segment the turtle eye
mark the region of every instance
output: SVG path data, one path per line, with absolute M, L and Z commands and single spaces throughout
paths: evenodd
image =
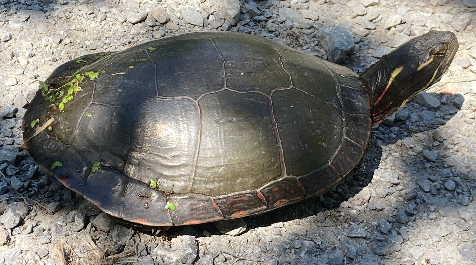
M 430 57 L 437 56 L 443 56 L 445 55 L 448 48 L 446 43 L 439 43 L 439 44 L 432 48 L 429 53 Z

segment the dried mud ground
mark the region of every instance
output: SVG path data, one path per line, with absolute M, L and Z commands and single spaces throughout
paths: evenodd
M 476 74 L 476 3 L 472 1 L 387 1 L 383 0 L 347 1 L 302 0 L 284 1 L 217 1 L 207 0 L 119 1 L 68 1 L 0 0 L 0 264 L 311 264 L 476 264 Z M 460 48 L 452 65 L 439 83 L 414 99 L 389 120 L 373 128 L 368 152 L 360 167 L 329 193 L 263 214 L 238 220 L 166 229 L 139 227 L 108 216 L 78 195 L 74 194 L 36 165 L 24 150 L 21 129 L 24 106 L 31 99 L 38 88 L 38 81 L 45 80 L 57 66 L 81 55 L 98 52 L 121 50 L 152 39 L 193 31 L 230 30 L 265 36 L 316 56 L 327 58 L 325 49 L 320 46 L 316 32 L 322 28 L 341 26 L 354 37 L 354 51 L 345 65 L 360 73 L 379 56 L 407 39 L 432 29 L 454 31 L 458 37 Z M 225 3 L 242 6 L 235 24 L 224 18 L 236 10 L 219 7 Z

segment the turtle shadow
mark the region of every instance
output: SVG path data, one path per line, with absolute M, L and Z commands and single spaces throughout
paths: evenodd
M 351 199 L 353 205 L 361 203 L 357 207 L 366 205 L 369 199 L 368 195 L 359 193 L 372 182 L 376 171 L 379 167 L 382 158 L 383 150 L 387 146 L 392 145 L 419 134 L 434 130 L 444 125 L 457 114 L 458 109 L 451 100 L 462 95 L 449 96 L 442 93 L 430 94 L 444 103 L 436 109 L 428 109 L 415 102 L 415 99 L 410 100 L 403 108 L 389 119 L 381 124 L 373 127 L 366 154 L 362 159 L 360 164 L 337 185 L 330 191 L 320 196 L 314 197 L 264 213 L 243 218 L 249 229 L 260 227 L 267 227 L 279 223 L 302 219 L 312 216 L 326 215 L 326 211 L 332 211 L 344 206 Z M 190 228 L 178 227 L 173 227 L 162 233 L 169 235 L 191 234 L 195 236 L 202 236 L 204 231 L 213 234 L 221 234 L 214 225 L 211 223 L 191 226 L 196 233 L 190 233 Z M 428 162 L 421 152 L 415 153 L 413 161 L 409 164 L 420 165 Z M 411 194 L 415 192 L 411 191 L 407 192 Z

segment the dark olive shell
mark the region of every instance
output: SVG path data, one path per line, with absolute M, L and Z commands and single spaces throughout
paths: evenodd
M 59 103 L 64 95 L 60 95 L 51 102 L 39 91 L 25 114 L 24 129 L 25 144 L 31 156 L 40 164 L 50 170 L 54 164 L 62 163 L 50 171 L 65 185 L 79 193 L 111 215 L 142 224 L 163 226 L 193 224 L 256 214 L 326 192 L 338 183 L 361 159 L 368 141 L 370 126 L 368 97 L 357 74 L 348 69 L 297 51 L 261 37 L 230 32 L 226 33 L 191 33 L 149 42 L 117 53 L 91 55 L 67 63 L 56 70 L 46 83 L 58 92 L 70 86 L 67 82 L 77 80 L 75 74 L 85 78 L 78 82 L 80 88 L 64 104 L 63 110 L 59 110 Z M 85 73 L 90 71 L 99 75 L 91 81 Z M 151 178 L 158 184 L 151 189 Z

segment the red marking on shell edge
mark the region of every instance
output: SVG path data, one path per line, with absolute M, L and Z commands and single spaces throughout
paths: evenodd
M 280 188 L 276 187 L 271 190 L 272 192 L 276 192 L 280 190 L 278 189 Z
M 221 220 L 224 218 L 220 217 L 216 217 L 214 218 L 213 218 L 205 220 L 189 220 L 183 223 L 183 225 L 192 225 L 199 224 L 207 222 L 211 222 Z
M 285 199 L 279 199 L 281 200 L 277 200 L 274 204 L 276 207 L 280 207 L 285 205 L 288 204 L 289 200 Z
M 257 196 L 261 201 L 262 199 L 262 202 L 266 203 L 266 201 L 262 193 L 258 190 L 257 192 Z
M 161 224 L 151 223 L 147 221 L 144 219 L 134 219 L 130 221 L 136 223 L 147 226 L 171 226 L 174 224 L 170 223 L 165 223 Z
M 229 205 L 234 202 L 236 201 L 245 200 L 245 201 L 249 200 L 249 198 L 245 196 L 241 196 L 243 197 L 240 197 L 228 200 L 226 203 L 228 205 Z M 241 204 L 243 204 L 242 202 Z
M 239 218 L 244 217 L 249 215 L 249 212 L 245 211 L 240 211 L 233 213 L 231 216 L 231 218 Z
M 354 165 L 356 164 L 353 159 L 352 159 L 349 157 L 347 158 L 348 162 L 349 162 Z

